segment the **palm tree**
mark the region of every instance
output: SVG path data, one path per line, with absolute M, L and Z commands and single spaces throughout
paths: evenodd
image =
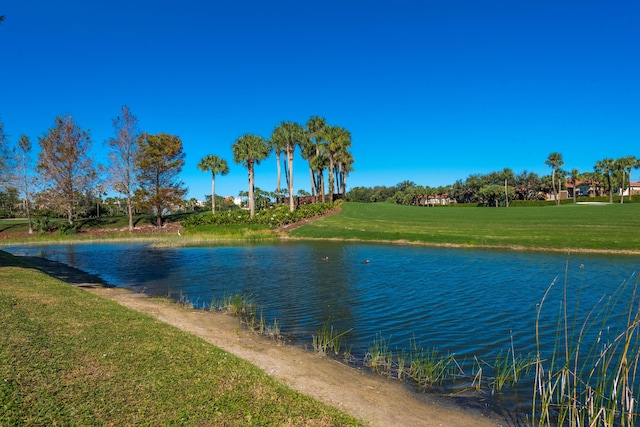
M 560 203 L 558 192 L 556 189 L 556 185 L 555 178 L 558 168 L 564 164 L 562 157 L 562 153 L 554 152 L 550 154 L 544 163 L 552 168 L 552 187 L 554 195 L 556 201 L 556 205 L 559 205 Z
M 312 173 L 312 191 L 316 196 L 320 191 L 322 195 L 322 202 L 325 202 L 325 195 L 323 171 L 325 162 L 322 158 L 325 154 L 324 149 L 323 137 L 324 131 L 327 125 L 325 119 L 319 116 L 312 116 L 306 123 L 307 132 L 309 137 L 309 143 L 313 149 L 308 154 L 308 159 Z
M 626 156 L 615 161 L 616 168 L 622 172 L 622 176 L 621 195 L 620 203 L 624 203 L 625 178 L 625 174 L 628 177 L 627 180 L 630 184 L 630 178 L 631 170 L 636 162 L 635 156 Z
M 276 127 L 272 133 L 273 146 L 283 146 L 287 154 L 286 175 L 288 188 L 290 211 L 293 212 L 295 208 L 294 203 L 293 168 L 293 157 L 296 144 L 299 145 L 303 144 L 304 139 L 304 129 L 298 123 L 290 122 L 281 122 L 281 124 Z
M 235 163 L 241 163 L 248 169 L 248 203 L 250 211 L 250 217 L 253 218 L 255 214 L 255 206 L 254 191 L 255 187 L 254 180 L 254 167 L 269 155 L 270 149 L 263 137 L 252 134 L 245 134 L 236 140 L 232 147 Z
M 336 153 L 337 177 L 338 193 L 344 197 L 346 190 L 346 177 L 354 170 L 352 166 L 354 160 L 352 154 L 345 148 Z
M 310 179 L 311 185 L 311 196 L 315 196 L 315 184 L 313 164 L 313 159 L 315 156 L 315 147 L 313 142 L 311 138 L 311 135 L 307 129 L 304 129 L 303 138 L 300 144 L 302 158 L 308 162 Z
M 596 172 L 601 174 L 605 177 L 607 181 L 607 185 L 609 193 L 609 202 L 613 204 L 613 192 L 611 179 L 611 175 L 615 169 L 615 163 L 613 159 L 609 158 L 604 159 L 599 161 L 595 164 L 594 168 Z
M 573 202 L 575 205 L 576 201 L 576 184 L 580 176 L 579 170 L 575 168 L 573 168 L 570 175 L 571 182 L 573 186 Z
M 212 214 L 215 214 L 215 175 L 218 174 L 223 176 L 229 173 L 229 168 L 227 162 L 223 159 L 215 155 L 207 155 L 201 159 L 197 166 L 200 170 L 205 172 L 210 170 L 211 174 L 211 189 L 212 193 L 211 197 L 212 207 Z
M 275 137 L 272 132 L 271 139 L 266 140 L 266 143 L 270 149 L 275 151 L 276 162 L 277 168 L 277 183 L 275 195 L 276 201 L 280 198 L 281 194 L 281 167 L 280 163 L 281 153 L 286 149 L 282 142 Z
M 328 126 L 324 129 L 323 138 L 326 142 L 324 146 L 326 155 L 328 161 L 329 179 L 329 201 L 333 203 L 334 187 L 334 179 L 335 159 L 337 154 L 342 150 L 348 149 L 351 145 L 351 136 L 350 132 L 343 128 L 338 126 Z

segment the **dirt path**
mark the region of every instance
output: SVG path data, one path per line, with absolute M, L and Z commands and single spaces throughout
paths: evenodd
M 159 299 L 154 299 L 120 288 L 108 287 L 97 277 L 59 263 L 35 257 L 22 257 L 38 268 L 53 276 L 106 298 L 110 298 L 127 307 L 145 313 L 187 332 L 194 334 L 227 351 L 249 361 L 292 388 L 342 410 L 362 420 L 369 426 L 442 426 L 446 427 L 487 426 L 505 426 L 510 424 L 507 420 L 487 417 L 479 409 L 464 410 L 434 396 L 412 393 L 403 384 L 370 374 L 325 357 L 319 356 L 295 346 L 283 346 L 242 328 L 236 318 L 223 314 L 191 309 Z

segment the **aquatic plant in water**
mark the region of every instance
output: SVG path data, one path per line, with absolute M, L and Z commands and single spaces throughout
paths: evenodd
M 623 293 L 629 282 L 623 283 L 614 295 L 602 298 L 580 324 L 570 318 L 567 308 L 567 290 L 565 273 L 564 295 L 561 304 L 555 348 L 550 357 L 545 357 L 540 344 L 539 318 L 548 294 L 558 281 L 553 281 L 545 293 L 539 306 L 536 321 L 536 332 L 537 352 L 535 362 L 535 383 L 533 397 L 532 425 L 544 426 L 548 425 L 569 426 L 634 426 L 640 418 L 636 408 L 640 384 L 638 382 L 640 351 L 640 307 L 638 303 L 638 275 L 632 289 L 631 297 L 624 301 Z M 621 316 L 621 306 L 627 309 Z
M 342 341 L 345 335 L 352 331 L 352 328 L 340 333 L 336 331 L 328 319 L 321 327 L 317 334 L 312 336 L 312 340 L 314 351 L 321 354 L 326 355 L 332 352 L 337 356 L 339 354 Z

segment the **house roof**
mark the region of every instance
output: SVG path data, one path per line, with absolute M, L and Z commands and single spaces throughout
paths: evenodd
M 576 186 L 587 185 L 591 186 L 592 185 L 599 185 L 599 182 L 595 181 L 587 181 L 575 180 Z M 573 183 L 571 179 L 567 178 L 566 177 L 565 182 L 566 188 L 573 188 Z

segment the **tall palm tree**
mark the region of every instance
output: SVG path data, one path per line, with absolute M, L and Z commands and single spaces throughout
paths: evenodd
M 277 170 L 277 183 L 275 195 L 277 201 L 281 195 L 281 167 L 280 162 L 281 154 L 285 149 L 284 145 L 272 132 L 271 139 L 266 140 L 266 143 L 270 149 L 275 151 L 276 162 Z
M 315 185 L 314 173 L 313 164 L 313 160 L 315 156 L 315 147 L 311 137 L 310 133 L 307 129 L 303 129 L 303 138 L 300 144 L 301 154 L 302 158 L 308 162 L 310 180 L 311 184 L 311 196 L 316 196 Z
M 250 211 L 250 217 L 253 218 L 255 214 L 255 200 L 254 196 L 255 184 L 254 182 L 255 178 L 254 169 L 256 164 L 257 165 L 269 155 L 270 149 L 263 137 L 252 134 L 245 134 L 236 140 L 232 147 L 235 163 L 241 163 L 248 169 L 248 203 Z
M 229 173 L 229 168 L 227 162 L 223 159 L 215 155 L 207 155 L 201 159 L 197 166 L 202 171 L 211 171 L 211 189 L 212 193 L 211 197 L 212 207 L 212 214 L 215 214 L 215 175 L 218 174 L 223 176 Z
M 625 174 L 629 183 L 630 183 L 630 178 L 631 170 L 636 162 L 635 156 L 626 156 L 615 161 L 616 168 L 622 172 L 622 176 L 621 195 L 620 203 L 624 203 L 625 178 Z
M 335 159 L 337 154 L 342 150 L 348 149 L 351 145 L 351 136 L 350 132 L 343 128 L 338 126 L 326 126 L 323 133 L 323 138 L 326 142 L 324 146 L 326 155 L 328 161 L 329 179 L 329 201 L 333 203 L 334 187 L 334 179 Z
M 337 177 L 338 193 L 344 197 L 346 190 L 346 177 L 354 170 L 352 166 L 354 160 L 352 155 L 345 147 L 336 153 Z
M 556 184 L 555 177 L 558 170 L 560 166 L 564 165 L 564 162 L 562 158 L 562 154 L 556 152 L 550 153 L 545 163 L 552 168 L 552 187 L 557 205 L 561 204 L 560 203 L 558 192 L 556 189 Z
M 323 137 L 324 131 L 327 125 L 325 119 L 319 116 L 313 116 L 306 122 L 306 127 L 309 138 L 309 141 L 313 148 L 308 159 L 313 175 L 315 175 L 312 179 L 312 193 L 318 194 L 320 192 L 322 196 L 322 202 L 325 202 L 324 179 L 323 173 L 325 161 L 321 158 L 325 155 L 324 150 L 324 142 Z
M 596 172 L 602 174 L 606 178 L 609 195 L 609 202 L 613 204 L 613 191 L 612 187 L 611 176 L 615 169 L 615 161 L 610 158 L 606 158 L 595 163 L 594 168 Z
M 274 146 L 282 146 L 286 152 L 287 158 L 286 176 L 288 188 L 290 212 L 293 212 L 295 208 L 294 203 L 293 169 L 293 158 L 296 145 L 302 145 L 305 138 L 304 137 L 304 129 L 298 123 L 290 122 L 281 122 L 281 124 L 276 127 L 272 133 L 272 139 Z
M 573 202 L 575 205 L 576 201 L 576 185 L 578 180 L 580 176 L 579 170 L 575 168 L 571 170 L 570 179 L 573 186 Z

